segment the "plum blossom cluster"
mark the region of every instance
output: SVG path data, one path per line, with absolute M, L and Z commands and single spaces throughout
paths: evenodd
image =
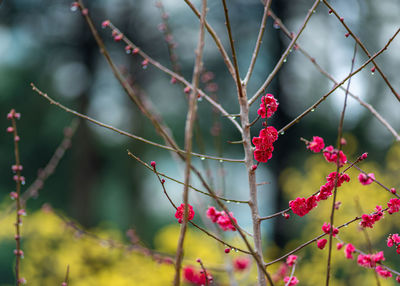
M 175 218 L 178 219 L 178 222 L 181 223 L 183 222 L 184 214 L 185 204 L 181 204 L 177 209 L 175 214 Z M 195 214 L 195 213 L 192 206 L 189 203 L 188 205 L 188 219 L 189 221 L 193 219 Z
M 336 164 L 339 163 L 339 166 L 343 166 L 347 161 L 347 158 L 345 154 L 340 150 L 335 149 L 332 145 L 325 147 L 324 139 L 318 136 L 313 136 L 313 140 L 311 141 L 306 141 L 306 145 L 307 149 L 308 149 L 315 153 L 323 152 L 323 156 L 325 157 L 326 161 L 331 162 Z
M 195 285 L 209 285 L 213 282 L 213 278 L 208 272 L 207 275 L 207 280 L 204 271 L 200 270 L 201 271 L 196 270 L 193 266 L 187 266 L 183 268 L 183 276 L 186 281 L 191 283 Z
M 373 254 L 359 254 L 357 259 L 357 263 L 361 266 L 367 268 L 372 268 L 376 267 L 376 264 L 385 260 L 385 258 L 382 250 L 380 252 Z
M 397 234 L 392 234 L 388 236 L 387 241 L 387 246 L 389 247 L 396 246 L 396 251 L 399 255 L 400 253 L 400 236 L 396 233 Z
M 400 208 L 400 199 L 394 198 L 392 200 L 391 198 L 387 204 L 388 208 L 388 213 L 391 214 L 398 212 L 399 212 Z
M 255 146 L 254 157 L 256 161 L 261 162 L 267 162 L 272 157 L 272 153 L 274 149 L 273 144 L 278 138 L 278 133 L 276 129 L 272 126 L 268 126 L 260 130 L 258 137 L 254 137 L 252 141 Z M 263 118 L 268 118 L 272 116 L 276 111 L 279 104 L 278 103 L 272 94 L 268 94 L 263 96 L 261 100 L 260 108 L 258 110 L 258 114 Z M 266 126 L 266 123 L 263 124 Z
M 383 251 L 373 254 L 359 254 L 357 258 L 357 263 L 361 266 L 367 268 L 375 268 L 376 273 L 382 277 L 387 278 L 388 278 L 392 277 L 392 273 L 381 266 L 376 264 L 378 264 L 385 260 L 384 256 Z M 355 248 L 351 243 L 347 244 L 344 250 L 346 258 L 348 259 L 352 259 L 354 258 L 352 254 L 357 250 Z M 399 275 L 396 279 L 397 282 L 400 282 L 400 280 Z M 339 250 L 343 245 L 343 243 L 340 243 L 340 248 L 338 247 Z
M 377 274 L 381 276 L 381 277 L 388 278 L 392 277 L 392 273 L 388 270 L 386 270 L 382 267 L 379 265 L 377 266 L 376 266 L 375 270 Z M 395 280 L 399 281 L 398 279 Z
M 209 207 L 206 213 L 207 217 L 214 223 L 217 223 L 219 226 L 223 231 L 227 231 L 231 230 L 232 231 L 236 231 L 236 229 L 229 218 L 230 216 L 235 223 L 237 223 L 237 221 L 234 217 L 232 212 L 230 212 L 229 211 L 229 217 L 225 212 L 223 211 L 218 211 L 213 207 Z
M 322 229 L 326 234 L 330 234 L 331 228 L 332 230 L 332 236 L 334 237 L 339 233 L 339 229 L 334 227 L 333 226 L 332 228 L 330 224 L 325 222 L 322 227 Z
M 331 144 L 330 146 L 328 146 L 323 150 L 323 154 L 326 160 L 326 161 L 331 162 L 337 164 L 341 167 L 347 162 L 347 158 L 343 151 L 335 149 Z
M 378 221 L 382 218 L 383 218 L 383 211 L 381 206 L 377 205 L 374 213 L 372 214 L 364 214 L 362 215 L 360 225 L 365 228 L 366 227 L 373 228 L 374 223 Z
M 344 251 L 345 255 L 346 258 L 348 259 L 352 259 L 354 258 L 352 254 L 356 251 L 355 247 L 350 243 L 348 243 L 345 247 Z
M 299 197 L 289 202 L 289 206 L 296 215 L 302 216 L 306 215 L 310 211 L 317 206 L 318 202 L 322 200 L 325 200 L 332 195 L 332 192 L 336 183 L 337 187 L 339 187 L 345 182 L 350 182 L 350 177 L 346 174 L 337 174 L 337 172 L 331 172 L 327 177 L 327 183 L 321 186 L 318 195 L 313 195 L 308 198 L 301 198 Z

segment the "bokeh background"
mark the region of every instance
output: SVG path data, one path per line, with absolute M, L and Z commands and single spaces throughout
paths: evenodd
M 155 160 L 159 170 L 178 179 L 183 179 L 183 165 L 168 152 L 130 139 L 86 122 L 81 122 L 68 150 L 53 175 L 47 180 L 38 197 L 27 204 L 26 233 L 32 235 L 32 240 L 26 239 L 26 278 L 48 286 L 61 281 L 66 264 L 70 263 L 82 285 L 93 285 L 105 277 L 113 277 L 107 285 L 130 285 L 130 274 L 120 273 L 122 265 L 150 265 L 143 272 L 151 274 L 152 260 L 142 256 L 121 258 L 126 252 L 110 254 L 116 261 L 96 264 L 97 257 L 94 253 L 92 261 L 78 261 L 68 257 L 74 252 L 83 255 L 90 249 L 106 257 L 108 251 L 98 250 L 95 244 L 68 235 L 63 222 L 49 214 L 45 215 L 40 210 L 45 203 L 83 226 L 126 241 L 125 231 L 132 227 L 146 246 L 167 253 L 174 253 L 177 231 L 173 208 L 169 205 L 154 174 L 127 156 L 127 148 L 145 161 Z M 0 124 L 4 131 L 0 139 L 0 189 L 1 209 L 6 210 L 10 203 L 8 194 L 15 188 L 10 167 L 14 163 L 12 138 L 4 132 L 8 125 L 6 114 L 13 107 L 23 115 L 17 126 L 21 137 L 20 148 L 27 188 L 35 179 L 39 170 L 45 166 L 64 136 L 63 129 L 73 121 L 73 116 L 51 105 L 31 90 L 31 82 L 63 104 L 103 122 L 163 144 L 149 122 L 129 99 L 114 77 L 80 13 L 71 11 L 69 1 L 2 1 L 0 8 L 0 113 Z M 156 1 L 86 1 L 86 5 L 114 61 L 133 86 L 152 101 L 171 129 L 178 143 L 183 146 L 187 102 L 182 86 L 170 84 L 170 77 L 150 65 L 144 70 L 141 57 L 125 54 L 123 43 L 114 43 L 110 30 L 101 30 L 101 22 L 109 18 L 124 34 L 149 55 L 168 67 L 176 68 L 171 65 L 167 41 L 173 42 L 179 70 L 186 79 L 191 79 L 198 34 L 198 20 L 183 1 L 163 0 L 163 11 L 155 5 Z M 279 138 L 272 159 L 258 170 L 258 182 L 269 182 L 260 188 L 260 209 L 264 216 L 286 207 L 288 200 L 309 194 L 317 190 L 333 167 L 306 151 L 300 137 L 322 136 L 328 144 L 335 144 L 338 124 L 345 92 L 337 90 L 313 112 Z M 369 151 L 369 172 L 375 171 L 391 187 L 399 187 L 398 146 L 393 135 L 367 110 L 350 97 L 344 125 L 347 155 L 353 159 L 363 152 Z M 278 130 L 317 100 L 333 86 L 299 51 L 294 49 L 268 89 L 280 101 L 279 109 L 271 122 Z M 298 42 L 327 71 L 339 82 L 349 73 L 354 43 L 334 16 L 328 14 L 328 9 L 321 3 Z M 331 3 L 372 54 L 382 48 L 400 25 L 400 6 L 396 0 L 372 1 L 352 1 L 336 0 Z M 240 140 L 239 135 L 228 120 L 216 113 L 205 100 L 199 102 L 195 150 L 200 153 L 238 159 L 244 156 L 241 147 L 226 142 Z M 329 216 L 320 207 L 310 219 L 294 219 L 287 222 L 280 218 L 262 225 L 269 257 L 273 258 L 319 232 L 319 227 Z M 236 0 L 228 2 L 241 75 L 245 75 L 251 57 L 263 11 L 263 5 L 257 0 Z M 211 37 L 206 34 L 202 88 L 218 100 L 232 114 L 239 113 L 235 86 Z M 400 130 L 400 112 L 399 103 L 378 73 L 372 74 L 370 65 L 351 80 L 350 90 L 375 108 L 396 130 Z M 197 159 L 193 161 L 203 172 L 216 190 L 233 199 L 247 199 L 247 179 L 242 165 Z M 251 96 L 262 84 L 290 41 L 269 18 L 263 42 L 248 91 Z M 343 220 L 358 214 L 354 198 L 358 197 L 365 212 L 388 199 L 375 187 L 369 187 L 368 194 L 356 182 L 357 173 L 352 173 L 354 184 L 346 189 L 349 194 L 340 199 L 349 212 L 344 212 Z M 12 223 L 2 211 L 0 222 L 2 230 L 0 245 L 0 285 L 13 285 Z M 297 31 L 313 1 L 294 1 L 273 1 L 272 8 L 292 32 Z M 396 90 L 400 89 L 398 71 L 400 40 L 396 38 L 387 51 L 376 60 Z M 207 18 L 229 51 L 221 3 L 210 0 Z M 345 267 L 334 272 L 338 283 L 350 274 L 357 279 L 374 279 L 372 271 L 356 267 L 354 261 L 346 263 L 355 267 L 352 273 Z M 243 226 L 252 231 L 247 206 L 232 203 L 228 205 Z M 394 219 L 375 235 L 374 249 L 384 248 L 384 236 L 397 227 Z M 317 264 L 323 253 L 304 252 L 304 270 L 299 266 L 299 275 Z M 145 285 L 165 285 L 173 271 L 165 265 L 166 271 L 153 282 L 137 277 Z M 212 201 L 197 194 L 190 194 L 200 214 Z M 193 257 L 208 257 L 211 266 L 227 259 L 214 253 L 190 253 Z M 174 200 L 180 202 L 182 186 L 168 181 L 167 188 Z M 168 14 L 167 22 L 173 38 L 166 39 L 160 28 L 164 13 Z M 194 235 L 192 245 L 203 244 L 205 250 L 216 246 L 212 241 L 196 240 Z M 359 48 L 356 58 L 356 67 L 368 59 Z M 302 285 L 317 285 L 320 278 L 315 274 L 315 280 L 302 281 Z M 355 225 L 349 235 L 350 240 L 361 236 Z M 262 125 L 259 121 L 252 129 L 255 136 Z M 36 257 L 33 250 L 40 247 L 44 250 Z M 37 244 L 47 236 L 52 242 Z M 227 283 L 226 278 L 222 277 L 216 283 Z M 392 254 L 393 266 L 399 258 Z M 56 262 L 49 265 L 49 254 Z M 253 105 L 254 119 L 258 104 Z M 90 272 L 94 264 L 98 271 Z M 200 1 L 193 1 L 199 8 Z M 213 79 L 206 79 L 212 73 Z

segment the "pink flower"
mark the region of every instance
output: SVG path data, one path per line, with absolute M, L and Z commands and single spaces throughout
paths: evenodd
M 254 152 L 254 156 L 256 161 L 261 162 L 266 162 L 272 157 L 272 153 L 274 149 L 273 145 L 272 144 L 276 141 L 278 137 L 278 133 L 276 129 L 272 126 L 268 126 L 260 131 L 259 136 L 260 137 L 253 137 L 252 141 L 256 148 Z
M 400 276 L 397 276 L 396 279 L 397 282 L 400 283 Z
M 265 141 L 271 144 L 277 140 L 278 138 L 278 133 L 276 129 L 273 126 L 269 126 L 265 128 L 260 130 L 259 136 Z
M 378 266 L 380 265 L 376 266 L 375 270 L 378 274 L 379 275 L 385 278 L 389 278 L 393 276 L 392 275 L 390 271 L 386 270 L 380 266 Z
M 347 157 L 346 156 L 343 152 L 336 149 L 331 145 L 330 145 L 323 150 L 323 154 L 326 160 L 329 162 L 337 163 L 338 159 L 339 161 L 339 166 L 343 166 L 347 161 Z
M 297 258 L 299 258 L 295 255 L 289 255 L 286 261 L 286 262 L 288 266 L 292 266 L 297 262 Z
M 330 234 L 331 227 L 330 224 L 325 222 L 322 227 L 322 229 L 326 234 Z M 339 232 L 339 229 L 333 227 L 332 233 L 334 238 Z
M 298 197 L 298 198 L 289 202 L 289 206 L 292 210 L 293 212 L 299 216 L 303 216 L 307 214 L 309 211 L 306 204 L 306 200 L 307 199 Z
M 175 218 L 177 218 L 179 223 L 181 223 L 183 222 L 183 218 L 184 212 L 185 204 L 181 204 L 177 209 L 175 214 Z M 194 211 L 192 206 L 190 205 L 188 205 L 188 220 L 192 220 L 194 217 L 195 212 Z
M 317 199 L 318 201 L 323 200 L 325 200 L 332 195 L 333 185 L 329 182 L 325 183 L 327 184 L 321 186 L 319 194 L 317 195 Z
M 213 278 L 212 277 L 208 272 L 207 274 L 207 278 L 209 283 L 206 284 L 207 281 L 204 273 L 196 270 L 191 266 L 187 266 L 183 268 L 183 276 L 186 281 L 192 283 L 196 285 L 209 285 L 211 282 Z
M 370 268 L 374 267 L 373 262 L 371 259 L 371 257 L 368 253 L 368 255 L 359 254 L 357 259 L 357 263 L 361 266 L 363 267 Z
M 220 215 L 220 212 L 216 211 L 217 210 L 213 207 L 209 207 L 209 208 L 206 213 L 207 217 L 214 223 L 215 223 Z
M 294 286 L 298 284 L 299 280 L 294 276 L 291 277 L 287 276 L 284 279 L 285 285 L 289 282 L 288 286 Z
M 327 239 L 320 239 L 317 241 L 317 245 L 319 249 L 323 249 L 325 246 L 327 242 Z
M 102 22 L 102 27 L 103 29 L 109 26 L 110 25 L 110 21 L 108 20 L 106 20 Z
M 235 270 L 239 271 L 243 271 L 247 269 L 248 268 L 250 264 L 250 260 L 247 258 L 237 258 L 233 260 L 233 265 Z
M 350 243 L 348 244 L 347 244 L 344 250 L 346 258 L 349 259 L 353 259 L 352 253 L 356 252 L 355 251 L 355 247 Z
M 206 213 L 207 217 L 213 222 L 218 224 L 221 229 L 225 231 L 229 230 L 236 231 L 236 229 L 232 223 L 228 215 L 223 211 L 219 212 L 213 207 L 209 207 L 209 208 Z M 237 223 L 237 221 L 234 217 L 232 212 L 228 213 L 235 223 Z
M 268 118 L 272 116 L 276 111 L 279 104 L 272 94 L 267 94 L 261 98 L 262 104 L 261 102 L 260 107 L 257 112 L 262 118 L 263 118 L 267 117 Z
M 221 214 L 218 218 L 216 222 L 222 230 L 227 231 L 229 230 L 236 231 L 236 229 L 232 223 L 228 215 L 223 211 L 219 213 Z M 229 212 L 229 214 L 232 219 L 236 224 L 237 222 L 236 218 L 233 217 L 233 213 L 231 212 Z
M 272 158 L 272 153 L 274 149 L 275 148 L 271 145 L 267 148 L 263 150 L 257 149 L 254 152 L 254 158 L 256 161 L 265 163 L 270 159 Z
M 393 198 L 395 199 L 390 199 L 388 203 L 387 203 L 389 210 L 388 208 L 388 213 L 391 214 L 398 212 L 400 209 L 400 199 L 399 199 Z
M 337 250 L 340 250 L 344 245 L 345 244 L 340 242 L 338 243 L 337 244 L 337 248 L 336 246 Z
M 327 178 L 327 182 L 332 184 L 334 188 L 335 182 L 336 179 L 337 181 L 337 187 L 340 187 L 344 181 L 349 182 L 350 180 L 350 178 L 348 174 L 341 174 L 337 175 L 337 172 L 333 172 L 329 174 Z
M 399 252 L 400 240 L 400 236 L 396 233 L 397 234 L 392 234 L 388 236 L 387 241 L 387 246 L 389 247 L 393 247 L 391 246 L 396 245 L 397 249 L 396 251 L 400 254 Z
M 368 185 L 372 183 L 375 179 L 375 177 L 373 173 L 370 173 L 367 175 L 363 173 L 360 173 L 358 177 L 358 179 L 362 185 Z
M 307 144 L 307 149 L 308 149 L 316 153 L 319 153 L 324 147 L 325 146 L 323 138 L 316 136 L 314 136 L 312 141 Z

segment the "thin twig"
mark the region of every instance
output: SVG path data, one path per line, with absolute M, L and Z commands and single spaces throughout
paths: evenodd
M 189 223 L 212 238 L 219 242 L 223 245 L 233 249 L 235 249 L 242 253 L 251 254 L 251 253 L 240 248 L 238 248 L 225 241 L 213 234 L 208 231 L 202 227 L 191 221 L 189 221 Z M 168 200 L 176 211 L 177 207 L 170 197 L 165 187 L 165 182 L 163 182 L 160 176 L 160 174 L 154 166 L 153 171 L 156 175 L 163 189 L 163 191 Z
M 332 249 L 333 227 L 334 223 L 334 216 L 336 201 L 337 188 L 337 184 L 339 179 L 339 172 L 341 165 L 340 166 L 339 154 L 337 154 L 337 160 L 336 164 L 337 166 L 335 179 L 334 183 L 334 187 L 332 204 L 330 218 L 330 222 L 329 241 L 328 252 L 327 267 L 326 282 L 326 286 L 329 286 L 330 276 L 331 261 Z M 342 111 L 338 128 L 338 132 L 337 147 L 339 153 L 342 149 L 342 139 L 344 119 L 346 109 L 347 105 L 348 91 L 350 87 L 351 77 L 348 82 L 345 97 Z M 353 71 L 357 50 L 357 43 L 354 46 L 353 58 L 352 56 L 350 73 L 350 75 Z
M 280 69 L 296 42 L 300 35 L 304 30 L 308 22 L 315 11 L 320 2 L 320 0 L 315 0 L 314 4 L 312 6 L 309 10 L 303 23 L 300 28 L 298 32 L 294 37 L 289 45 L 270 74 L 268 76 L 266 80 L 260 88 L 250 100 L 248 101 L 249 105 L 252 105 L 257 98 L 262 94 L 269 85 Z
M 98 121 L 86 115 L 80 113 L 65 106 L 51 98 L 48 94 L 41 91 L 31 82 L 32 89 L 41 96 L 46 99 L 52 104 L 62 109 L 67 112 L 86 120 L 91 122 L 97 125 L 108 129 L 128 137 L 154 146 L 181 154 L 185 155 L 186 151 L 179 149 L 175 149 L 172 147 L 160 144 L 154 142 L 135 135 L 106 124 Z M 243 160 L 230 159 L 211 156 L 196 153 L 192 152 L 191 155 L 198 157 L 202 159 L 209 159 L 221 161 L 234 162 L 243 162 Z
M 205 26 L 208 32 L 211 36 L 216 44 L 218 49 L 219 50 L 224 61 L 233 79 L 235 79 L 235 73 L 233 65 L 220 39 L 216 33 L 213 29 L 208 23 L 209 22 L 205 21 Z M 186 4 L 190 7 L 196 16 L 200 19 L 200 13 L 192 3 L 188 0 L 184 0 Z
M 348 26 L 345 22 L 338 14 L 336 10 L 325 0 L 323 0 L 324 4 L 330 9 L 340 22 L 361 48 L 370 59 L 371 55 L 364 45 Z M 376 69 L 382 77 L 385 82 L 397 99 L 399 102 L 400 100 L 400 96 L 393 87 L 383 72 L 374 60 L 371 61 L 374 65 Z
M 280 257 L 272 261 L 265 264 L 266 268 L 267 267 L 282 260 L 286 258 L 290 255 L 295 253 L 312 243 L 325 236 L 329 234 L 326 233 L 323 233 L 304 243 L 292 250 Z M 361 216 L 357 216 L 353 219 L 348 221 L 337 227 L 339 229 L 346 227 L 351 224 L 359 220 L 361 220 L 362 217 Z M 384 212 L 388 210 L 388 208 L 384 209 L 381 211 Z M 372 214 L 373 214 L 377 212 L 373 212 Z
M 79 119 L 76 118 L 71 122 L 70 126 L 64 129 L 64 137 L 62 141 L 56 149 L 51 158 L 47 164 L 43 169 L 38 172 L 38 176 L 35 181 L 31 184 L 21 197 L 21 202 L 24 206 L 26 204 L 27 200 L 33 197 L 37 197 L 40 189 L 44 186 L 44 182 L 46 181 L 48 177 L 52 175 L 57 167 L 60 161 L 63 157 L 67 149 L 70 148 L 71 143 L 71 139 L 75 133 L 79 125 Z
M 23 215 L 24 211 L 22 208 L 21 199 L 21 181 L 24 180 L 21 174 L 22 167 L 20 159 L 19 144 L 19 138 L 16 121 L 15 110 L 11 110 L 9 114 L 11 114 L 12 133 L 13 137 L 14 145 L 15 165 L 16 167 L 14 179 L 16 183 L 16 195 L 14 196 L 16 201 L 16 213 L 15 230 L 15 234 L 16 248 L 14 252 L 15 256 L 16 256 L 15 271 L 16 285 L 19 286 L 23 280 L 20 273 L 20 263 L 23 256 L 23 253 L 21 249 L 21 231 L 20 227 L 22 224 L 22 220 L 21 216 Z
M 247 86 L 251 76 L 257 59 L 258 53 L 262 43 L 262 39 L 264 34 L 265 29 L 267 20 L 269 15 L 269 11 L 272 0 L 267 0 L 267 1 L 264 7 L 264 11 L 260 26 L 259 33 L 257 37 L 256 44 L 254 49 L 249 67 L 246 75 L 243 81 L 243 86 Z
M 394 137 L 398 141 L 400 141 L 400 136 L 388 122 L 384 119 L 382 115 L 377 112 L 375 108 L 371 105 L 362 100 L 360 97 L 349 91 L 348 94 L 360 104 L 364 107 L 383 124 Z M 338 83 L 333 76 L 323 69 L 316 59 L 309 54 L 297 43 L 296 46 L 298 51 L 300 51 L 305 57 L 309 59 L 312 64 L 316 67 L 318 71 L 330 80 L 336 85 L 338 85 Z M 289 39 L 291 39 L 295 36 L 287 28 L 277 16 L 270 10 L 270 15 L 275 22 Z M 340 87 L 344 92 L 347 89 L 341 85 Z
M 219 196 L 217 196 L 218 199 L 229 203 L 231 202 L 233 203 L 248 204 L 248 201 L 243 200 L 239 200 L 227 198 Z M 127 151 L 129 156 L 133 158 L 150 170 L 153 171 L 153 168 L 143 161 L 138 157 L 128 150 Z M 182 182 L 169 176 L 164 173 L 157 171 L 157 174 L 163 177 L 182 185 L 184 185 L 184 182 Z M 196 188 L 189 184 L 189 188 L 197 192 L 207 196 L 212 197 L 209 193 L 200 190 Z
M 180 281 L 181 273 L 180 273 L 183 256 L 183 246 L 187 228 L 189 209 L 189 188 L 191 169 L 191 156 L 192 148 L 193 128 L 197 111 L 197 90 L 199 82 L 199 78 L 202 65 L 202 60 L 204 44 L 204 26 L 207 9 L 207 0 L 202 0 L 202 10 L 200 20 L 200 28 L 198 45 L 196 51 L 196 58 L 193 72 L 192 85 L 193 88 L 189 97 L 189 109 L 187 115 L 185 130 L 185 149 L 186 153 L 185 180 L 183 195 L 184 211 L 183 216 L 176 254 L 175 265 L 175 274 L 173 282 L 174 286 L 180 286 Z
M 222 2 L 224 10 L 225 19 L 225 23 L 227 30 L 231 49 L 233 61 L 233 64 L 235 72 L 235 81 L 238 92 L 239 97 L 242 98 L 244 97 L 243 89 L 241 80 L 239 72 L 239 70 L 234 42 L 231 30 L 230 22 L 227 5 L 226 4 L 226 0 L 222 0 Z
M 359 72 L 366 66 L 374 59 L 384 52 L 400 31 L 400 29 L 398 29 L 394 34 L 388 41 L 386 45 L 363 64 L 356 70 L 349 75 L 340 82 L 333 87 L 330 91 L 323 96 L 316 102 L 289 123 L 278 131 L 280 133 L 284 132 L 289 128 L 292 126 L 309 113 L 314 110 L 321 103 L 331 94 L 349 79 Z
M 124 35 L 123 36 L 122 41 L 123 41 L 130 46 L 132 50 L 136 50 L 138 55 L 139 55 L 145 59 L 151 64 L 158 69 L 174 78 L 178 81 L 182 83 L 186 86 L 193 90 L 192 84 L 185 79 L 185 78 L 169 69 L 151 57 L 142 50 Z M 199 95 L 207 101 L 222 114 L 222 116 L 228 117 L 228 118 L 241 133 L 241 128 L 239 124 L 233 119 L 235 118 L 230 118 L 230 114 L 219 104 L 203 91 L 197 88 Z M 118 28 L 110 22 L 109 27 L 118 33 L 122 34 Z
M 286 282 L 285 286 L 289 286 L 291 283 L 292 278 L 293 278 L 296 266 L 296 262 L 292 267 L 292 270 L 287 283 Z

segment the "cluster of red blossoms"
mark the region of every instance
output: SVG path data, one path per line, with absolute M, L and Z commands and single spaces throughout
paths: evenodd
M 399 255 L 400 253 L 400 236 L 397 234 L 391 234 L 387 239 L 387 246 L 389 247 L 396 246 L 396 251 Z
M 177 209 L 175 214 L 175 218 L 179 220 L 177 221 L 182 224 L 183 220 L 185 204 L 181 204 Z M 188 206 L 188 219 L 189 221 L 193 219 L 194 217 L 195 212 L 194 212 L 193 208 L 189 203 Z
M 376 206 L 375 212 L 372 214 L 364 214 L 362 215 L 360 225 L 363 227 L 367 227 L 372 228 L 375 222 L 379 221 L 383 216 L 383 211 L 382 207 L 378 205 L 379 206 Z M 392 214 L 400 211 L 400 199 L 394 198 L 392 200 L 391 198 L 387 204 L 388 207 L 387 212 L 390 214 Z
M 229 211 L 229 216 L 228 215 L 223 211 L 219 212 L 213 207 L 209 207 L 206 213 L 208 218 L 214 223 L 217 223 L 222 230 L 227 231 L 229 230 L 236 231 L 236 229 L 232 223 L 229 217 L 231 217 L 234 222 L 237 223 L 237 221 L 234 217 L 232 212 L 230 212 Z
M 323 151 L 323 154 L 326 160 L 326 161 L 331 162 L 336 164 L 338 160 L 339 161 L 339 165 L 342 166 L 347 162 L 347 158 L 345 154 L 343 152 L 336 149 L 331 145 L 324 148 L 325 144 L 323 138 L 322 138 L 318 136 L 314 136 L 312 141 L 310 141 L 306 142 L 307 148 L 308 149 L 316 153 Z
M 333 228 L 331 226 L 330 224 L 325 222 L 322 227 L 322 229 L 326 234 L 330 234 L 331 229 L 332 228 L 332 235 L 334 237 L 339 233 L 339 229 L 334 227 Z
M 313 195 L 308 198 L 301 198 L 299 197 L 289 202 L 289 206 L 296 215 L 303 216 L 305 215 L 315 207 L 319 201 L 328 199 L 332 194 L 333 189 L 334 191 L 335 185 L 339 187 L 345 182 L 349 182 L 350 178 L 348 174 L 343 173 L 331 172 L 327 177 L 327 182 L 320 187 L 320 191 L 317 195 Z M 323 155 L 328 162 L 332 162 L 337 163 L 338 160 L 341 167 L 347 162 L 347 158 L 343 152 L 333 148 L 333 146 L 329 146 L 324 149 L 325 144 L 323 138 L 316 136 L 314 136 L 312 141 L 306 141 L 307 150 L 308 149 L 316 153 L 323 151 Z M 319 245 L 323 248 L 323 241 L 322 239 Z M 363 160 L 366 156 L 362 158 Z
M 260 130 L 259 137 L 254 137 L 252 141 L 255 146 L 254 157 L 256 161 L 261 162 L 266 162 L 272 157 L 272 153 L 274 149 L 273 144 L 278 138 L 278 133 L 276 129 L 272 125 Z M 272 116 L 276 111 L 279 104 L 278 103 L 272 94 L 267 94 L 261 98 L 262 102 L 258 110 L 258 114 L 263 118 L 268 118 Z
M 196 285 L 209 285 L 212 283 L 213 279 L 213 278 L 208 272 L 207 275 L 207 280 L 203 271 L 197 271 L 194 267 L 190 266 L 186 266 L 188 267 L 183 268 L 183 276 L 186 281 Z
M 381 206 L 377 205 L 374 213 L 372 214 L 364 214 L 362 215 L 360 225 L 365 228 L 366 227 L 373 228 L 373 224 L 383 218 L 383 211 Z
M 376 273 L 382 277 L 387 278 L 392 277 L 392 273 L 381 266 L 376 264 L 381 262 L 385 260 L 384 256 L 383 251 L 373 254 L 359 254 L 357 258 L 357 262 L 360 266 L 368 268 L 375 268 Z M 347 244 L 344 250 L 346 258 L 348 259 L 352 259 L 354 258 L 352 254 L 357 250 L 355 248 L 351 243 Z M 342 248 L 343 247 L 343 243 L 339 243 L 338 242 L 337 247 L 338 250 Z M 400 283 L 400 276 L 397 276 L 396 281 Z M 400 237 L 398 237 L 399 243 L 400 241 Z M 389 237 L 388 239 L 388 246 L 389 244 Z
M 313 195 L 308 198 L 301 198 L 299 197 L 289 202 L 289 206 L 296 215 L 302 216 L 306 215 L 310 211 L 315 207 L 316 207 L 318 202 L 322 200 L 325 200 L 332 195 L 332 192 L 335 186 L 335 180 L 337 187 L 341 187 L 342 183 L 350 181 L 350 177 L 346 174 L 337 174 L 337 172 L 331 172 L 327 177 L 327 183 L 321 186 L 318 195 Z
M 378 262 L 384 261 L 385 259 L 383 252 L 384 251 L 381 251 L 375 254 L 359 254 L 358 259 L 357 257 L 357 262 L 360 266 L 368 268 L 374 268 Z

